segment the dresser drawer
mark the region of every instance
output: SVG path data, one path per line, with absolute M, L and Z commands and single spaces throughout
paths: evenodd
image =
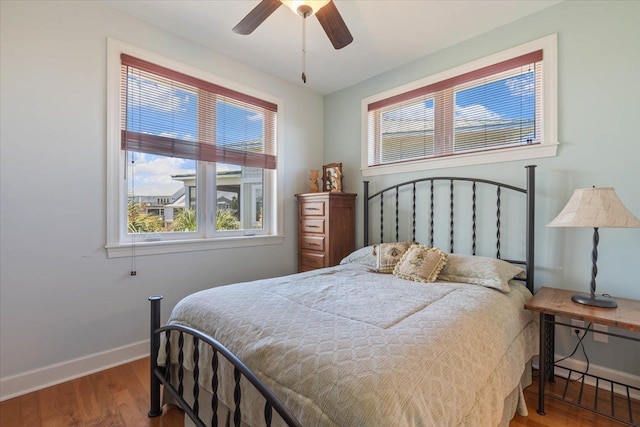
M 299 270 L 322 268 L 325 266 L 325 255 L 321 253 L 312 253 L 304 251 L 301 251 L 300 256 L 300 261 Z
M 325 201 L 314 201 L 312 202 L 302 202 L 300 206 L 301 208 L 301 216 L 325 216 Z
M 307 233 L 324 234 L 325 230 L 325 219 L 314 219 L 302 218 L 300 221 L 300 233 Z
M 305 235 L 300 237 L 300 248 L 302 249 L 319 251 L 323 252 L 325 248 L 325 236 L 309 236 Z

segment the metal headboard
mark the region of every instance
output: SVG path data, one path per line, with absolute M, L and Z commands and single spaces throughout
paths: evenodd
M 434 183 L 440 181 L 449 181 L 449 252 L 454 253 L 454 232 L 455 228 L 454 213 L 454 191 L 456 182 L 470 182 L 472 189 L 472 206 L 471 225 L 472 255 L 476 255 L 477 227 L 476 204 L 477 184 L 484 184 L 495 187 L 496 199 L 496 258 L 501 259 L 501 209 L 502 191 L 507 190 L 524 194 L 526 198 L 526 237 L 525 260 L 504 260 L 518 264 L 523 264 L 527 272 L 526 279 L 526 286 L 532 293 L 534 289 L 534 246 L 535 204 L 535 165 L 525 166 L 527 175 L 526 188 L 522 188 L 500 182 L 477 178 L 457 177 L 430 177 L 408 181 L 391 186 L 369 195 L 369 181 L 364 181 L 364 246 L 369 245 L 369 222 L 371 205 L 374 200 L 379 199 L 380 209 L 380 241 L 384 242 L 384 215 L 385 197 L 392 197 L 392 203 L 395 203 L 395 241 L 399 240 L 399 229 L 400 213 L 399 202 L 401 189 L 410 189 L 412 194 L 412 241 L 416 240 L 416 187 L 418 183 L 429 181 L 430 185 L 429 233 L 430 247 L 434 244 L 435 187 Z

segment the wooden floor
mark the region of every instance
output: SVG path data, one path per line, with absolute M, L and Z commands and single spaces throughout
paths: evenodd
M 149 419 L 147 415 L 149 400 L 149 360 L 146 358 L 58 385 L 5 401 L 0 403 L 0 427 L 75 426 L 154 426 L 183 427 L 182 412 L 172 407 L 166 407 L 163 416 Z M 550 398 L 546 400 L 546 416 L 541 416 L 536 413 L 537 401 L 537 387 L 535 383 L 524 391 L 530 414 L 526 417 L 516 416 L 511 422 L 510 427 L 574 426 L 579 427 L 617 427 L 623 424 Z M 634 421 L 640 423 L 640 402 L 634 402 Z M 587 386 L 584 399 L 593 399 L 593 389 Z M 565 381 L 559 380 L 555 385 L 561 392 Z
M 545 397 L 545 416 L 540 415 L 536 412 L 538 399 L 537 371 L 534 371 L 534 382 L 524 392 L 529 414 L 528 418 L 516 415 L 510 423 L 510 427 L 516 427 L 527 426 L 531 427 L 552 426 L 603 427 L 628 425 L 574 406 L 570 404 L 548 396 Z M 568 384 L 565 400 L 577 403 L 579 401 L 584 405 L 592 407 L 595 399 L 595 388 L 585 384 L 581 397 L 580 394 L 581 382 L 573 381 Z M 616 416 L 629 422 L 627 401 L 616 394 L 614 401 L 615 405 L 614 410 Z M 547 394 L 551 394 L 561 397 L 565 389 L 566 379 L 556 376 L 556 382 L 548 383 L 546 388 Z M 600 390 L 598 394 L 598 410 L 610 415 L 611 401 L 609 393 Z M 632 407 L 633 425 L 640 426 L 640 401 L 632 400 Z

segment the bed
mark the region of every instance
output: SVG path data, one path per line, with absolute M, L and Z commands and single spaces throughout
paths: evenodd
M 515 413 L 528 414 L 521 390 L 531 381 L 530 358 L 538 352 L 538 326 L 535 317 L 523 308 L 533 291 L 534 257 L 535 166 L 528 166 L 526 188 L 482 179 L 451 177 L 433 177 L 397 184 L 370 195 L 368 183 L 364 183 L 364 247 L 344 258 L 341 265 L 287 276 L 217 287 L 187 296 L 174 307 L 167 325 L 160 328 L 160 297 L 151 297 L 151 417 L 161 414 L 160 384 L 164 384 L 162 402 L 180 405 L 186 412 L 185 421 L 196 425 L 383 426 L 506 426 Z M 398 274 L 380 273 L 382 253 L 399 242 L 406 243 L 408 252 L 441 256 L 435 281 L 419 282 Z M 489 193 L 495 202 L 489 213 L 477 209 Z M 492 238 L 492 257 L 479 255 L 489 234 Z M 506 249 L 522 255 L 523 260 L 504 258 Z M 375 245 L 368 240 L 372 229 L 379 231 Z M 416 266 L 403 256 L 396 265 Z M 432 249 L 443 240 L 445 249 Z M 445 199 L 444 211 L 435 207 Z M 507 231 L 517 235 L 506 240 Z M 469 233 L 463 239 L 457 230 Z M 523 247 L 516 251 L 511 241 Z M 466 254 L 453 250 L 461 246 Z

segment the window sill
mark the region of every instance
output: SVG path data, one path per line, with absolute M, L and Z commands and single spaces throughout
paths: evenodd
M 280 235 L 272 235 L 268 236 L 249 236 L 208 239 L 180 240 L 169 241 L 139 242 L 135 243 L 135 255 L 138 256 L 163 254 L 187 252 L 258 246 L 283 244 L 284 240 L 284 236 Z M 132 244 L 106 245 L 108 258 L 115 258 L 128 257 L 132 256 Z
M 438 158 L 420 160 L 389 165 L 374 166 L 370 167 L 364 166 L 361 170 L 363 177 L 429 170 L 494 163 L 531 159 L 556 156 L 559 143 L 548 143 L 483 152 L 478 152 Z

